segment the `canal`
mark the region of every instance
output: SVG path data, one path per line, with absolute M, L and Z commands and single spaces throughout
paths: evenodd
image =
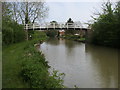
M 62 39 L 58 39 L 53 38 L 55 39 L 50 39 L 40 45 L 40 49 L 43 53 L 44 54 L 46 59 L 51 67 L 57 70 L 61 73 L 65 73 L 64 81 L 64 85 L 70 88 L 73 88 L 74 86 L 75 85 L 80 88 L 117 88 L 118 86 L 118 54 L 117 49 L 114 49 L 105 47 L 90 45 L 78 42 Z

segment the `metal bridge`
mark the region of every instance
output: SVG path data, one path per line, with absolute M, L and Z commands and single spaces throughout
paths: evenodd
M 40 24 L 36 23 L 32 24 L 26 24 L 25 27 L 26 30 L 86 30 L 86 31 L 91 28 L 88 28 L 84 27 L 82 23 L 78 22 L 70 23 L 66 23 L 58 22 L 60 23 L 56 22 L 58 23 L 46 23 Z

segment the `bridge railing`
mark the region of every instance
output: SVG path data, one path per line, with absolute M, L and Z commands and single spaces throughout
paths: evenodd
M 32 30 L 40 28 L 39 29 L 47 28 L 47 29 L 51 28 L 55 29 L 56 28 L 67 28 L 67 29 L 71 28 L 75 29 L 76 28 L 81 28 L 79 29 L 83 28 L 82 24 L 81 23 L 77 24 L 79 23 L 56 23 L 58 24 L 54 23 L 52 24 L 50 23 L 47 23 L 43 24 L 26 24 L 24 29 L 34 29 Z

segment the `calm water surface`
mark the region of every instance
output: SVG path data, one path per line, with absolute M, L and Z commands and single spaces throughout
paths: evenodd
M 74 86 L 75 85 L 80 88 L 117 88 L 118 86 L 118 53 L 116 49 L 115 49 L 104 47 L 89 45 L 88 44 L 86 45 L 83 43 L 73 41 L 62 39 L 51 39 L 47 41 L 40 45 L 40 49 L 45 55 L 46 59 L 51 67 L 56 69 L 57 70 L 61 73 L 65 73 L 64 81 L 64 85 L 70 88 L 73 88 Z

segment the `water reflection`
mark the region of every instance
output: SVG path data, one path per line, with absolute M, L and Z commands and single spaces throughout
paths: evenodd
M 49 38 L 46 42 L 46 43 L 51 45 L 55 45 L 55 46 L 59 44 L 59 38 Z
M 95 73 L 97 71 L 99 71 L 98 76 L 99 80 L 101 80 L 101 85 L 104 87 L 114 87 L 114 86 L 118 87 L 118 54 L 117 49 L 107 48 L 108 47 L 103 47 L 92 45 L 86 45 L 86 56 L 88 61 L 89 59 L 92 67 L 93 65 L 94 70 L 96 69 Z
M 64 85 L 71 88 L 75 85 L 81 88 L 114 88 L 118 86 L 118 64 L 117 66 L 118 60 L 118 55 L 116 50 L 114 49 L 102 47 L 94 46 L 90 45 L 86 45 L 82 43 L 77 42 L 63 39 L 50 39 L 42 44 L 40 48 L 40 49 L 45 55 L 48 62 L 49 60 L 49 65 L 58 70 L 61 72 L 65 73 L 66 75 L 64 79 Z

